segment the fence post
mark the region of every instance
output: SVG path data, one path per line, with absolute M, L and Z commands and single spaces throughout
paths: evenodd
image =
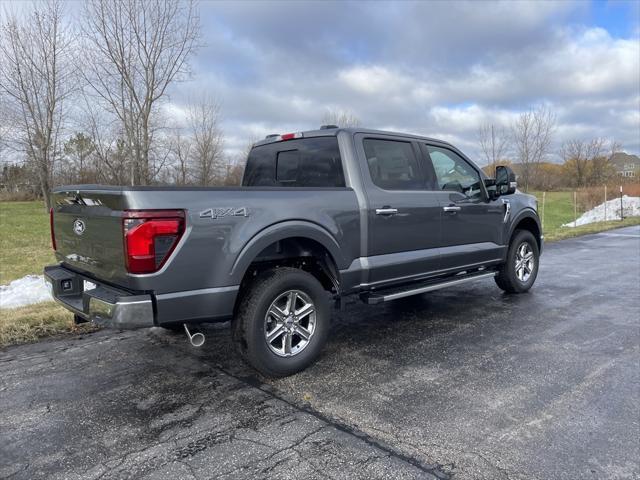
M 607 186 L 605 183 L 604 190 L 604 220 L 606 223 L 607 219 Z
M 541 224 L 543 231 L 544 229 L 544 224 L 545 210 L 546 196 L 546 192 L 547 191 L 543 192 L 542 203 L 542 207 Z
M 623 188 L 621 184 L 619 189 L 620 193 L 620 213 L 621 221 L 625 220 L 624 219 L 623 210 Z
M 578 192 L 574 191 L 574 228 L 578 227 L 577 226 L 577 193 Z

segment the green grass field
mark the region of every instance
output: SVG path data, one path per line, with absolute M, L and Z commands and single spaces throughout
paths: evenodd
M 51 245 L 48 213 L 45 212 L 42 202 L 0 202 L 0 284 L 3 285 L 28 274 L 41 273 L 44 265 L 54 263 L 55 259 Z
M 44 265 L 54 263 L 55 259 L 51 247 L 48 215 L 44 210 L 42 202 L 0 202 L 0 286 L 29 274 L 41 274 Z M 50 302 L 13 309 L 2 309 L 0 316 L 0 346 L 33 341 L 41 337 L 62 333 L 84 331 L 92 327 L 77 328 L 73 323 L 71 314 L 51 301 Z M 572 221 L 574 217 L 572 192 L 551 192 L 546 195 L 544 218 L 544 228 L 546 241 L 553 241 L 569 237 L 586 234 L 623 226 L 640 224 L 640 217 L 627 219 L 623 222 L 618 221 L 588 225 L 574 229 L 561 227 L 562 224 Z M 537 197 L 542 208 L 542 195 L 538 193 Z
M 623 221 L 612 221 L 595 223 L 573 228 L 561 227 L 566 224 L 574 220 L 573 192 L 567 191 L 559 192 L 547 192 L 544 207 L 542 201 L 543 197 L 542 192 L 530 192 L 537 197 L 539 206 L 539 214 L 543 220 L 543 229 L 545 237 L 545 241 L 550 242 L 558 240 L 607 230 L 624 226 L 636 225 L 640 224 L 640 217 L 635 217 L 627 218 Z M 578 218 L 584 212 L 578 208 L 577 213 Z
M 49 218 L 41 202 L 0 202 L 0 286 L 29 274 L 41 274 L 44 265 L 54 263 L 55 259 L 52 250 L 49 229 Z M 72 315 L 67 311 L 53 302 L 48 302 L 14 309 L 0 309 L 0 347 L 12 344 L 28 342 L 48 335 L 79 331 L 74 325 Z

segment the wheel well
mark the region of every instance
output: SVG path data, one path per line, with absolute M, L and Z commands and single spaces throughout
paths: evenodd
M 537 223 L 532 217 L 526 217 L 520 220 L 513 231 L 512 237 L 516 230 L 528 230 L 533 234 L 536 239 L 539 250 L 541 246 L 541 232 L 539 227 Z
M 329 251 L 317 241 L 303 237 L 291 237 L 274 242 L 262 250 L 254 259 L 247 269 L 243 277 L 240 288 L 243 289 L 249 282 L 263 271 L 269 269 L 287 266 L 304 270 L 315 276 L 327 291 L 337 294 L 339 293 L 339 271 L 335 262 Z

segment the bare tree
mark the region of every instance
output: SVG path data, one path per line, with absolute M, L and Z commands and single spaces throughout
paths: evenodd
M 482 152 L 491 171 L 494 171 L 496 166 L 503 160 L 503 157 L 508 147 L 509 139 L 508 135 L 504 128 L 497 128 L 492 124 L 485 124 L 480 127 L 478 131 L 478 139 Z
M 44 198 L 46 209 L 50 208 L 50 193 L 52 181 L 52 174 L 58 148 L 58 137 L 63 119 L 63 102 L 71 90 L 69 82 L 72 73 L 70 51 L 70 37 L 62 22 L 62 4 L 56 0 L 51 2 L 34 4 L 34 10 L 26 17 L 19 19 L 14 15 L 10 15 L 2 26 L 0 34 L 0 90 L 5 97 L 12 116 L 18 124 L 20 132 L 19 143 L 29 162 L 33 163 L 41 193 Z
M 193 140 L 193 146 L 191 150 L 191 157 L 195 180 L 199 185 L 206 186 L 215 184 L 217 181 L 221 181 L 225 174 L 223 160 L 223 136 L 219 125 L 220 109 L 219 105 L 211 99 L 206 97 L 191 104 L 189 108 L 188 120 Z
M 241 185 L 245 166 L 245 163 L 231 162 L 231 160 L 228 164 L 227 174 L 226 175 L 223 184 L 226 186 L 237 186 Z
M 611 161 L 614 154 L 622 150 L 622 144 L 614 139 L 610 139 L 603 147 L 601 154 L 593 158 L 591 168 L 589 175 L 589 183 L 592 185 L 602 185 L 612 178 L 616 173 L 615 168 Z
M 66 167 L 69 176 L 69 180 L 73 183 L 85 183 L 93 179 L 93 175 L 89 174 L 88 169 L 90 161 L 95 149 L 91 138 L 80 131 L 64 143 L 63 151 L 65 157 L 68 161 Z
M 553 133 L 555 132 L 556 119 L 555 115 L 547 106 L 543 105 L 537 108 L 521 113 L 512 126 L 512 138 L 520 169 L 521 182 L 527 192 L 531 182 L 535 180 L 541 161 L 542 163 L 550 152 Z
M 187 61 L 196 48 L 200 32 L 200 25 L 194 0 L 90 0 L 86 5 L 84 31 L 87 47 L 83 62 L 86 81 L 105 107 L 114 113 L 121 124 L 133 164 L 133 184 L 147 184 L 152 181 L 154 173 L 149 157 L 152 150 L 153 132 L 153 116 L 157 114 L 158 104 L 165 96 L 170 85 L 187 73 Z
M 334 125 L 345 128 L 350 127 L 356 127 L 360 126 L 361 122 L 351 111 L 345 110 L 338 110 L 328 109 L 323 116 L 320 123 L 327 125 Z
M 171 144 L 170 148 L 175 161 L 173 167 L 175 171 L 174 176 L 175 183 L 179 185 L 185 185 L 189 183 L 192 174 L 191 169 L 191 157 L 193 146 L 193 139 L 190 137 L 185 135 L 181 128 L 177 127 L 172 130 L 170 140 Z
M 587 185 L 592 174 L 593 165 L 603 155 L 606 140 L 599 138 L 588 141 L 574 139 L 564 142 L 561 148 L 561 152 L 564 162 L 564 168 L 572 180 L 573 186 L 583 187 Z
M 93 145 L 97 176 L 98 181 L 104 183 L 122 185 L 127 183 L 127 179 L 131 178 L 130 172 L 132 164 L 129 159 L 128 148 L 124 136 L 117 123 L 108 121 L 95 106 L 90 103 L 90 99 L 85 97 L 86 103 L 85 112 L 86 116 L 85 123 L 89 130 L 90 137 Z
M 9 121 L 8 119 L 9 115 L 5 97 L 2 95 L 0 95 L 0 117 L 6 120 L 0 123 L 0 163 L 3 163 L 4 159 L 2 153 L 6 150 L 8 146 L 9 136 Z

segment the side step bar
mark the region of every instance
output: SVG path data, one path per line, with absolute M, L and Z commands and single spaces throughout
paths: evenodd
M 368 304 L 376 304 L 397 299 L 420 294 L 469 282 L 481 279 L 493 277 L 498 273 L 494 271 L 471 275 L 455 279 L 457 278 L 437 283 L 433 282 L 423 286 L 406 290 L 398 290 L 386 293 L 385 292 L 371 293 L 363 295 L 363 300 Z

